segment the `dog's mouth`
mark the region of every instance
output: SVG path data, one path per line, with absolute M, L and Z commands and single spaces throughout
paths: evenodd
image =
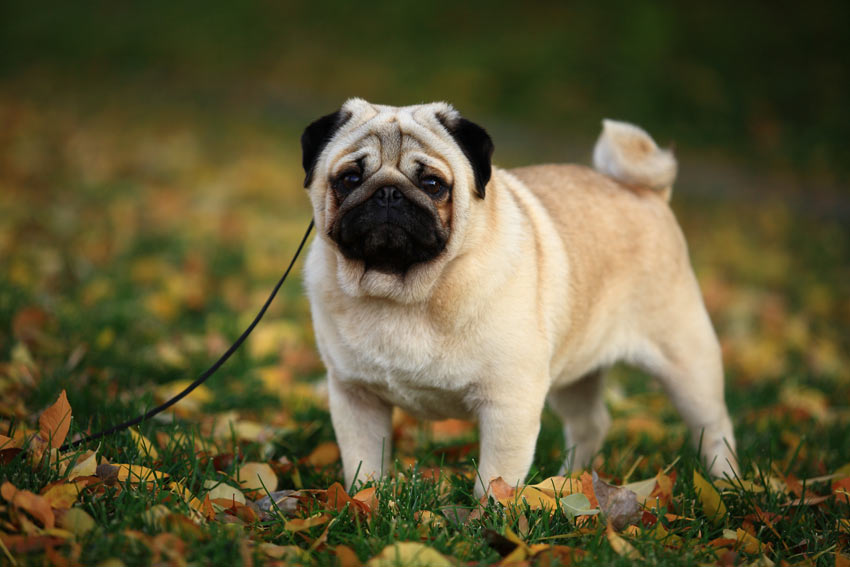
M 448 237 L 447 231 L 433 214 L 405 198 L 389 204 L 378 199 L 370 199 L 346 212 L 333 226 L 330 235 L 346 258 L 364 262 L 365 269 L 394 274 L 403 275 L 414 265 L 430 261 L 440 254 L 445 248 Z

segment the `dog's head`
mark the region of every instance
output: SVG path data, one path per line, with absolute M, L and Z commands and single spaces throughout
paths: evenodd
M 385 288 L 393 280 L 404 283 L 445 258 L 474 200 L 484 198 L 491 171 L 492 142 L 484 129 L 463 118 L 449 104 L 437 103 L 406 107 L 374 105 L 360 99 L 346 101 L 341 109 L 310 124 L 302 135 L 303 163 L 306 174 L 305 186 L 309 189 L 317 228 L 339 252 L 348 278 L 380 280 Z

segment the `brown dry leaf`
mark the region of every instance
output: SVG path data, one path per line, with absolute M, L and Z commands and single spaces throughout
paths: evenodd
M 376 494 L 376 487 L 370 487 L 361 490 L 354 495 L 353 499 L 364 504 L 368 507 L 369 511 L 374 513 L 378 507 L 378 502 Z
M 490 481 L 487 494 L 491 496 L 498 501 L 506 499 L 512 498 L 516 492 L 515 488 L 506 483 L 501 476 Z M 483 499 L 486 501 L 486 495 Z
M 285 529 L 292 532 L 297 532 L 309 529 L 313 527 L 325 524 L 331 520 L 331 516 L 319 513 L 308 518 L 294 518 L 286 521 L 284 525 Z
M 607 538 L 613 550 L 619 555 L 631 559 L 640 560 L 643 558 L 638 551 L 627 541 L 614 531 L 613 527 L 609 524 L 606 531 Z
M 694 469 L 693 476 L 693 480 L 703 511 L 710 521 L 716 526 L 722 525 L 726 517 L 727 511 L 718 491 L 703 477 Z
M 0 495 L 15 508 L 25 511 L 38 520 L 45 529 L 51 529 L 55 527 L 55 517 L 49 503 L 43 497 L 26 490 L 19 490 L 15 486 L 8 482 L 4 482 L 0 488 Z
M 0 449 L 17 448 L 17 442 L 13 439 L 4 435 L 0 435 Z
M 626 527 L 639 521 L 642 515 L 641 508 L 637 500 L 637 494 L 626 488 L 611 485 L 599 479 L 597 472 L 592 471 L 593 487 L 606 522 L 616 530 L 620 531 Z
M 40 430 L 38 436 L 40 440 L 48 444 L 50 448 L 58 448 L 62 446 L 67 435 L 71 421 L 72 411 L 66 395 L 66 391 L 63 389 L 57 400 L 53 405 L 43 412 L 39 419 L 39 424 Z
M 303 464 L 319 468 L 331 465 L 339 461 L 340 457 L 339 449 L 336 443 L 332 442 L 324 442 L 319 445 L 306 457 L 302 461 Z
M 267 463 L 259 462 L 246 462 L 239 469 L 238 476 L 240 484 L 244 490 L 262 492 L 263 494 L 277 490 L 278 484 L 278 479 L 273 469 Z
M 369 506 L 364 502 L 351 498 L 340 483 L 334 483 L 328 489 L 326 493 L 326 506 L 328 510 L 342 511 L 348 505 L 351 510 L 363 516 L 367 515 L 370 511 Z
M 418 542 L 398 542 L 383 549 L 381 553 L 369 560 L 366 565 L 370 567 L 394 567 L 401 565 L 408 567 L 455 567 L 453 562 L 435 550 Z

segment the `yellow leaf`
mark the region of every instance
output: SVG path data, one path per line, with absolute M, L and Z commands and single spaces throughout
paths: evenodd
M 297 532 L 309 529 L 313 527 L 327 523 L 332 517 L 328 515 L 319 513 L 308 518 L 294 518 L 286 521 L 284 525 L 285 529 L 292 532 Z
M 745 530 L 738 528 L 734 534 L 734 536 L 741 548 L 749 554 L 756 554 L 760 552 L 762 545 L 759 540 Z
M 221 482 L 211 479 L 209 479 L 204 482 L 204 487 L 209 489 L 207 495 L 211 500 L 220 499 L 237 502 L 244 505 L 246 500 L 244 494 L 238 489 Z
M 552 497 L 538 489 L 530 486 L 525 486 L 518 491 L 518 498 L 520 498 L 526 502 L 532 510 L 539 509 L 547 509 L 554 512 L 558 507 L 558 502 Z
M 63 515 L 59 523 L 60 527 L 72 533 L 78 537 L 84 536 L 95 527 L 95 521 L 89 514 L 80 508 L 71 508 Z
M 173 481 L 169 483 L 168 488 L 182 498 L 190 507 L 199 512 L 203 511 L 203 503 L 199 500 L 180 482 Z
M 277 490 L 278 482 L 277 476 L 273 470 L 267 463 L 255 462 L 249 462 L 242 465 L 239 471 L 239 481 L 242 487 L 246 490 L 252 490 L 273 492 Z
M 64 483 L 53 485 L 42 495 L 52 508 L 68 509 L 75 503 L 79 495 L 79 489 L 75 483 Z
M 167 479 L 169 475 L 160 471 L 156 471 L 140 465 L 122 464 L 115 464 L 111 465 L 118 468 L 117 480 L 122 482 L 128 480 L 132 483 L 149 482 L 159 481 Z
M 62 446 L 67 435 L 70 426 L 72 411 L 67 399 L 65 390 L 63 389 L 57 400 L 53 405 L 43 412 L 39 419 L 39 436 L 43 441 L 48 442 L 51 448 L 58 448 Z
M 133 439 L 140 454 L 148 456 L 154 460 L 158 459 L 158 453 L 149 440 L 133 428 L 129 429 L 130 434 Z
M 97 466 L 97 456 L 95 451 L 89 450 L 80 457 L 70 471 L 68 476 L 68 480 L 73 480 L 78 477 L 85 476 L 91 476 L 95 475 Z
M 528 486 L 534 488 L 554 498 L 559 498 L 577 492 L 581 492 L 582 488 L 580 479 L 561 476 L 553 476 L 533 485 Z
M 626 540 L 614 531 L 613 527 L 609 523 L 606 533 L 607 538 L 613 550 L 619 555 L 631 559 L 642 559 L 642 557 L 638 551 Z
M 400 542 L 383 548 L 382 552 L 367 562 L 367 567 L 394 567 L 401 565 L 408 567 L 453 567 L 453 563 L 447 558 L 435 550 L 417 542 Z
M 694 469 L 693 476 L 693 480 L 696 491 L 701 503 L 703 511 L 708 518 L 715 526 L 719 526 L 724 522 L 727 511 L 725 506 L 721 499 L 720 495 L 714 487 Z

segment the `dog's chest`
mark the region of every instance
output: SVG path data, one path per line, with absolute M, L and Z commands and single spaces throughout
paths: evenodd
M 415 309 L 397 308 L 384 310 L 355 310 L 336 316 L 334 322 L 341 339 L 336 345 L 337 352 L 333 353 L 341 380 L 363 385 L 390 403 L 396 405 L 417 416 L 430 419 L 453 417 L 469 417 L 471 402 L 480 372 L 480 362 L 464 354 L 464 346 L 449 340 L 431 325 L 427 317 Z

